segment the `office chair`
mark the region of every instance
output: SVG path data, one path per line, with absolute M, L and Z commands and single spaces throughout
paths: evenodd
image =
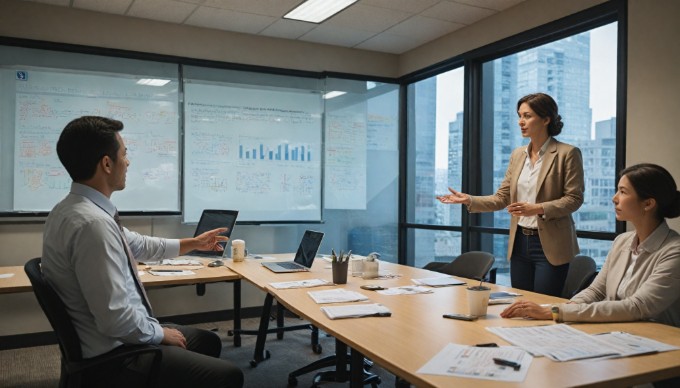
M 561 294 L 561 297 L 569 299 L 584 289 L 588 287 L 598 273 L 595 261 L 590 257 L 582 255 L 577 255 L 571 262 L 569 268 L 564 287 Z
M 491 253 L 480 251 L 471 251 L 462 254 L 449 263 L 435 262 L 431 262 L 422 267 L 425 269 L 456 276 L 474 279 L 483 279 L 489 274 L 488 282 L 495 283 L 495 268 L 491 274 L 490 270 L 495 260 Z
M 62 356 L 61 361 L 61 372 L 59 388 L 82 387 L 82 376 L 84 372 L 92 373 L 107 364 L 114 365 L 130 357 L 145 354 L 153 355 L 153 361 L 147 376 L 144 386 L 154 386 L 158 375 L 162 354 L 159 347 L 151 345 L 122 346 L 104 354 L 86 359 L 82 355 L 80 340 L 65 305 L 52 287 L 44 277 L 40 266 L 41 258 L 35 258 L 30 260 L 25 264 L 24 269 L 31 283 L 35 295 L 41 307 L 48 319 L 56 335 Z

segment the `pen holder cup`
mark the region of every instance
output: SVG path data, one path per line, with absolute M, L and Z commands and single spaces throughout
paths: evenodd
M 332 262 L 332 279 L 334 284 L 347 284 L 348 266 L 349 261 L 340 262 L 336 261 L 337 262 Z
M 378 278 L 379 274 L 379 262 L 380 261 L 376 260 L 371 261 L 365 260 L 363 262 L 363 271 L 362 278 L 367 279 L 373 279 Z

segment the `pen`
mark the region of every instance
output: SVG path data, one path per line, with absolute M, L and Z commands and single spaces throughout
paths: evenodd
M 183 272 L 183 270 L 174 270 L 158 269 L 153 269 L 150 271 L 155 272 Z
M 499 358 L 493 358 L 494 364 L 499 365 L 511 367 L 516 371 L 517 371 L 521 368 L 521 364 L 511 361 Z

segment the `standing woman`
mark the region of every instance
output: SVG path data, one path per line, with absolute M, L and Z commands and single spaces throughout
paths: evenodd
M 578 148 L 558 141 L 553 137 L 560 134 L 563 126 L 556 102 L 548 94 L 536 93 L 522 97 L 517 104 L 520 131 L 523 137 L 530 139 L 529 145 L 519 147 L 512 152 L 504 180 L 494 195 L 484 196 L 472 196 L 449 188 L 450 193 L 436 197 L 443 203 L 465 204 L 470 212 L 485 212 L 506 209 L 512 215 L 508 248 L 508 257 L 510 261 L 512 287 L 555 296 L 560 295 L 565 282 L 570 261 L 579 251 L 572 214 L 583 204 L 584 177 L 581 153 Z

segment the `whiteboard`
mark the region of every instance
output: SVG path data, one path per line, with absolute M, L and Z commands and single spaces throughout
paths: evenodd
M 186 80 L 184 88 L 185 97 L 184 178 L 183 214 L 185 222 L 196 222 L 204 208 L 239 209 L 239 221 L 321 221 L 322 140 L 322 100 L 320 92 L 282 88 L 248 88 L 244 86 Z
M 27 68 L 19 70 L 15 67 L 1 70 L 5 76 L 14 77 L 15 92 L 14 127 L 13 211 L 48 211 L 69 192 L 71 179 L 59 161 L 56 152 L 56 143 L 61 132 L 67 123 L 80 116 L 93 115 L 108 117 L 122 121 L 125 127 L 121 134 L 127 147 L 130 161 L 125 190 L 113 194 L 112 199 L 120 211 L 179 211 L 179 144 L 178 83 L 175 79 L 160 87 L 136 84 L 140 77 L 84 72 L 79 73 L 39 68 Z

